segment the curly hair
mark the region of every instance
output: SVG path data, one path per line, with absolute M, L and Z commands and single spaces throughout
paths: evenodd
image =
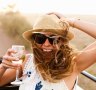
M 62 38 L 64 39 L 60 39 L 61 44 L 59 45 L 55 43 L 55 45 L 59 48 L 55 50 L 54 50 L 49 53 L 45 52 L 40 48 L 36 45 L 35 41 L 34 44 L 32 41 L 32 43 L 34 58 L 35 59 L 34 62 L 36 66 L 36 71 L 37 69 L 38 73 L 39 71 L 44 80 L 46 80 L 50 82 L 56 82 L 64 78 L 65 77 L 69 76 L 69 74 L 70 76 L 73 70 L 74 61 L 73 58 L 75 56 L 72 48 L 69 46 L 68 41 L 66 38 Z

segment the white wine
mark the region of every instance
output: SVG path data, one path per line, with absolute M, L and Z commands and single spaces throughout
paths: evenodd
M 14 57 L 19 59 L 15 61 L 12 61 L 13 63 L 18 64 L 22 64 L 23 60 L 24 62 L 25 57 L 24 50 L 25 52 L 25 47 L 22 45 L 12 45 L 12 49 L 16 51 L 17 52 L 11 55 Z
M 18 59 L 13 61 L 11 62 L 17 64 L 22 64 L 22 63 L 25 58 L 25 53 L 24 55 L 25 49 L 25 47 L 21 45 L 12 45 L 12 48 L 15 52 L 16 50 L 16 53 L 12 53 L 12 56 Z M 12 85 L 19 85 L 23 82 L 19 80 L 19 68 L 16 68 L 16 77 L 15 81 L 11 82 Z

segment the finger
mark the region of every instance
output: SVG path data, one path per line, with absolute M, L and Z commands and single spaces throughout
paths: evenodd
M 50 12 L 52 13 L 48 13 L 48 15 L 54 14 L 55 15 L 60 19 L 61 18 L 61 14 L 60 14 L 56 12 Z M 62 14 L 62 16 L 63 16 L 63 15 Z
M 4 57 L 3 55 L 3 60 L 14 61 L 18 61 L 19 59 L 18 58 L 6 55 Z
M 12 49 L 10 47 L 5 54 L 6 55 L 11 55 L 11 53 L 15 53 L 17 52 Z
M 53 12 L 49 12 L 51 13 L 47 13 L 48 15 L 55 14 Z
M 10 62 L 5 61 L 7 62 L 2 62 L 2 66 L 6 68 L 6 69 L 11 68 L 13 68 L 14 69 L 18 67 L 19 66 Z

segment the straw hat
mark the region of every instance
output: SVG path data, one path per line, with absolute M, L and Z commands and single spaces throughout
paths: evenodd
M 32 29 L 24 32 L 23 35 L 24 38 L 29 41 L 32 41 L 31 37 L 34 32 L 51 32 L 55 34 L 60 35 L 64 37 L 64 31 L 67 30 L 68 30 L 67 36 L 66 37 L 70 40 L 74 37 L 73 32 L 72 34 L 69 30 L 69 25 L 68 24 L 61 21 L 60 20 L 56 15 L 43 15 L 39 17 L 35 22 Z

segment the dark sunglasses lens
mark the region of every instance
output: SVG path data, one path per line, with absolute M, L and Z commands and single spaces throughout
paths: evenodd
M 37 34 L 33 34 L 32 37 L 35 41 L 35 42 L 39 44 L 43 44 L 45 42 L 46 38 L 46 36 L 42 34 L 36 33 Z
M 54 42 L 55 38 L 48 38 L 48 39 L 51 45 L 52 43 L 53 45 L 53 40 Z

